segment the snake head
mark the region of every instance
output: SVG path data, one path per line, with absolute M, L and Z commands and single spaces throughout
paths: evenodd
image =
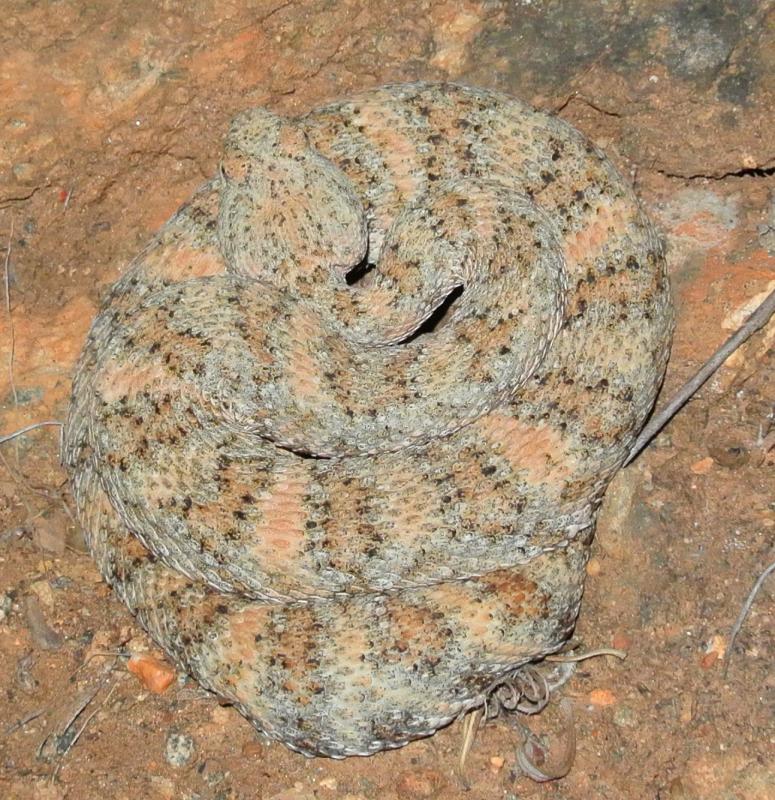
M 301 159 L 310 153 L 310 146 L 306 133 L 291 121 L 260 108 L 254 108 L 240 114 L 232 121 L 224 142 L 224 149 L 220 167 L 221 176 L 227 180 L 240 183 L 248 179 L 254 170 L 259 173 L 269 164 L 286 159 Z
M 239 115 L 232 124 L 226 137 L 220 172 L 223 182 L 219 223 L 219 236 L 232 272 L 255 278 L 267 278 L 278 284 L 292 284 L 320 268 L 336 271 L 341 277 L 364 258 L 367 246 L 365 214 L 354 185 L 345 174 L 310 145 L 306 132 L 296 123 L 261 109 L 253 109 Z

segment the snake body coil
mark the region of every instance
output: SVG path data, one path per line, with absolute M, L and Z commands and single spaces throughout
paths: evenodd
M 257 109 L 237 117 L 228 133 L 220 172 L 168 221 L 112 289 L 93 325 L 75 376 L 65 455 L 81 521 L 100 571 L 159 644 L 204 685 L 233 702 L 261 731 L 299 751 L 336 757 L 374 752 L 430 733 L 485 699 L 495 685 L 564 645 L 577 617 L 597 505 L 651 409 L 666 362 L 673 319 L 660 242 L 628 187 L 601 153 L 566 123 L 495 93 L 451 85 L 409 84 L 374 89 L 290 121 Z

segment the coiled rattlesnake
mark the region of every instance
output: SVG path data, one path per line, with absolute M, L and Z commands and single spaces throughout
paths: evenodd
M 290 121 L 254 109 L 231 125 L 220 172 L 171 218 L 111 290 L 91 330 L 75 376 L 65 455 L 83 528 L 105 578 L 167 653 L 206 686 L 232 701 L 260 730 L 302 752 L 335 756 L 372 753 L 428 734 L 484 700 L 494 685 L 564 645 L 577 618 L 588 547 L 600 498 L 650 411 L 664 371 L 673 324 L 660 242 L 628 187 L 601 153 L 568 124 L 495 93 L 452 85 L 410 84 L 375 89 Z

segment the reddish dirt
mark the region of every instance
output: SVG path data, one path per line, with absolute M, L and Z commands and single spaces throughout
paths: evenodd
M 452 79 L 504 90 L 569 119 L 607 150 L 635 185 L 666 237 L 679 323 L 663 399 L 696 369 L 775 281 L 775 169 L 773 73 L 775 18 L 772 1 L 566 0 L 407 2 L 336 0 L 166 3 L 68 0 L 40 3 L 7 0 L 0 37 L 0 267 L 10 289 L 10 315 L 0 306 L 0 433 L 65 415 L 71 371 L 100 295 L 153 232 L 214 168 L 228 118 L 250 104 L 294 114 L 359 88 L 396 80 Z M 55 428 L 45 428 L 0 446 L 0 796 L 11 798 L 269 798 L 370 800 L 374 798 L 671 798 L 675 800 L 761 800 L 775 796 L 774 577 L 757 597 L 724 672 L 730 629 L 755 579 L 775 557 L 775 454 L 769 429 L 775 427 L 774 322 L 734 356 L 609 490 L 599 526 L 577 636 L 586 648 L 616 646 L 628 652 L 625 662 L 600 657 L 583 662 L 562 693 L 573 702 L 578 753 L 567 778 L 539 786 L 520 773 L 515 759 L 521 736 L 515 720 L 502 716 L 479 732 L 463 772 L 456 768 L 462 737 L 460 724 L 396 752 L 342 762 L 306 758 L 260 740 L 241 717 L 180 675 L 164 693 L 152 694 L 126 666 L 129 653 L 161 655 L 100 580 L 72 520 Z M 527 724 L 554 739 L 564 735 L 557 703 Z

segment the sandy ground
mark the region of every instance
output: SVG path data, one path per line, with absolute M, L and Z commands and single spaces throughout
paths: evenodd
M 0 35 L 0 261 L 10 294 L 10 312 L 0 307 L 0 433 L 65 414 L 71 371 L 101 294 L 150 235 L 214 168 L 222 134 L 231 115 L 251 104 L 293 114 L 362 87 L 398 80 L 451 79 L 504 90 L 569 119 L 602 146 L 632 180 L 666 237 L 679 323 L 663 399 L 693 372 L 775 282 L 775 13 L 772 2 L 749 0 L 512 0 L 508 2 L 313 0 L 31 2 L 5 0 Z M 526 779 L 515 764 L 520 728 L 507 716 L 487 725 L 478 735 L 463 774 L 456 767 L 462 733 L 459 724 L 399 751 L 345 762 L 305 758 L 258 739 L 246 721 L 181 676 L 163 695 L 150 694 L 115 653 L 158 651 L 101 582 L 72 520 L 55 427 L 43 429 L 0 447 L 0 796 L 10 798 L 268 798 L 294 800 L 431 798 L 670 798 L 674 800 L 761 800 L 775 796 L 774 578 L 762 588 L 723 673 L 730 629 L 756 577 L 775 556 L 775 453 L 772 448 L 775 324 L 771 323 L 722 369 L 634 465 L 619 474 L 603 505 L 577 637 L 586 647 L 615 646 L 628 651 L 625 662 L 602 658 L 585 661 L 563 693 L 573 701 L 578 753 L 567 778 L 541 786 Z M 554 706 L 528 724 L 551 739 L 565 735 Z

